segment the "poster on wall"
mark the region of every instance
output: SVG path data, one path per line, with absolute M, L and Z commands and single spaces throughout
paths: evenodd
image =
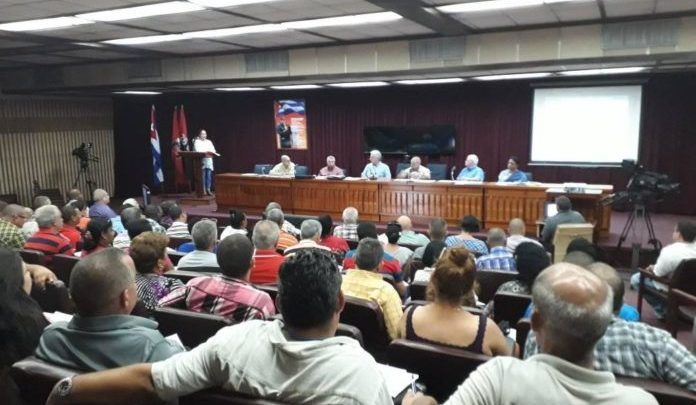
M 305 100 L 290 100 L 287 99 L 274 101 L 275 136 L 276 136 L 278 149 L 307 149 L 308 145 L 307 125 L 305 104 Z

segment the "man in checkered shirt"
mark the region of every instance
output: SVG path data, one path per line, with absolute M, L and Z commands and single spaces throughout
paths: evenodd
M 592 266 L 591 271 L 609 284 L 614 291 L 614 300 L 613 307 L 615 314 L 603 337 L 599 340 L 594 350 L 594 366 L 596 370 L 608 371 L 621 376 L 645 378 L 662 381 L 696 392 L 696 357 L 665 331 L 640 322 L 628 322 L 616 316 L 623 305 L 624 283 L 610 266 L 604 266 Z M 525 345 L 524 357 L 527 358 L 539 352 L 535 335 L 531 331 Z
M 358 241 L 357 229 L 358 211 L 355 207 L 346 207 L 342 213 L 343 225 L 335 227 L 334 232 L 334 236 L 342 238 L 346 240 Z

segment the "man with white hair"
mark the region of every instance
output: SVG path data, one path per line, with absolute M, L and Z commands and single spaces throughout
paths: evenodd
M 90 208 L 89 214 L 91 218 L 103 218 L 109 220 L 117 216 L 117 215 L 109 205 L 110 199 L 109 193 L 103 189 L 95 189 L 93 193 L 93 197 L 94 203 Z
M 213 221 L 205 219 L 194 223 L 191 234 L 193 239 L 195 250 L 187 254 L 180 259 L 177 268 L 182 270 L 199 271 L 212 271 L 219 268 L 216 255 L 214 252 L 217 240 L 217 224 Z
M 654 397 L 640 388 L 618 385 L 613 374 L 603 371 L 595 371 L 593 363 L 593 349 L 604 334 L 612 319 L 613 294 L 608 285 L 595 275 L 584 269 L 568 263 L 561 263 L 549 267 L 538 276 L 533 286 L 533 300 L 535 307 L 531 320 L 531 328 L 535 332 L 541 353 L 524 360 L 503 356 L 496 357 L 477 368 L 447 401 L 447 405 L 513 403 L 519 405 L 550 403 L 562 403 L 608 405 L 652 405 L 657 403 Z M 402 403 L 406 405 L 435 404 L 434 399 L 409 393 Z
M 484 171 L 478 166 L 479 160 L 478 156 L 474 154 L 469 154 L 466 159 L 465 163 L 465 167 L 462 169 L 457 177 L 457 180 L 472 181 L 483 181 L 485 176 Z
M 313 219 L 307 219 L 301 223 L 301 239 L 298 244 L 287 248 L 284 252 L 285 256 L 295 253 L 301 249 L 319 249 L 331 252 L 330 248 L 319 244 L 321 239 L 322 227 L 320 221 Z
M 414 179 L 427 180 L 431 178 L 430 170 L 426 167 L 421 165 L 421 160 L 419 156 L 414 156 L 410 162 L 410 167 L 403 169 L 399 174 L 398 172 L 397 178 L 402 179 Z
M 370 163 L 367 164 L 361 174 L 361 177 L 369 179 L 386 178 L 391 179 L 392 175 L 388 165 L 381 162 L 382 156 L 381 152 L 378 150 L 372 150 L 369 157 Z
M 293 163 L 288 155 L 281 155 L 281 163 L 276 165 L 269 171 L 269 175 L 278 176 L 295 176 L 295 169 L 296 165 Z
M 358 225 L 357 223 L 358 217 L 358 210 L 353 207 L 348 207 L 343 210 L 342 216 L 343 224 L 338 226 L 334 228 L 334 236 L 342 238 L 346 240 L 358 241 L 357 229 Z
M 319 172 L 319 176 L 329 176 L 344 177 L 345 175 L 344 170 L 337 166 L 336 165 L 336 161 L 335 156 L 329 155 L 326 159 L 327 166 L 323 167 Z
M 516 247 L 525 242 L 529 242 L 542 246 L 540 242 L 534 239 L 525 236 L 526 226 L 523 220 L 519 218 L 514 218 L 510 220 L 508 228 L 509 237 L 507 239 L 506 244 L 506 248 L 510 253 L 514 253 Z
M 413 230 L 413 225 L 411 220 L 408 216 L 404 215 L 398 218 L 397 221 L 402 228 L 400 237 L 398 240 L 398 244 L 404 244 L 424 246 L 428 244 L 430 241 L 427 236 L 417 233 Z
M 59 233 L 63 226 L 63 220 L 61 211 L 55 205 L 47 205 L 36 210 L 34 214 L 39 230 L 24 244 L 24 248 L 43 252 L 45 256 L 46 264 L 50 265 L 52 261 L 52 256 L 56 254 L 74 255 L 75 251 L 70 244 L 70 240 Z

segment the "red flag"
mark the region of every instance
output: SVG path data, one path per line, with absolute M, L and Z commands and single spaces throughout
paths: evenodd
M 172 142 L 171 155 L 174 166 L 175 172 L 175 185 L 183 185 L 187 184 L 182 159 L 179 155 L 180 148 L 179 147 L 179 131 L 178 112 L 176 106 L 173 113 L 172 130 Z
M 187 123 L 185 115 L 184 107 L 182 104 L 179 110 L 179 136 L 186 137 L 188 137 L 188 134 Z M 189 140 L 190 143 L 194 140 Z

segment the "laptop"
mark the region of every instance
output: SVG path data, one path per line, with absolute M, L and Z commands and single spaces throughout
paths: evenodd
M 295 178 L 297 180 L 304 180 L 313 179 L 316 177 L 313 175 L 295 175 L 294 179 Z
M 558 212 L 557 204 L 554 202 L 547 202 L 545 203 L 544 214 L 544 218 L 547 218 L 556 215 Z

